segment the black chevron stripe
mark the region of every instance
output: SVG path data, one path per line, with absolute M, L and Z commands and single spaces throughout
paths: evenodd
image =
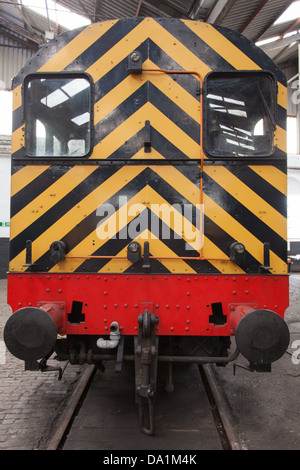
M 210 68 L 214 70 L 230 71 L 235 69 L 227 61 L 214 50 L 209 46 L 190 29 L 185 23 L 181 22 L 171 22 L 165 18 L 155 20 L 162 26 L 177 40 L 187 47 L 192 53 Z
M 85 197 L 120 169 L 120 167 L 112 166 L 114 167 L 106 167 L 104 172 L 101 167 L 97 169 L 89 176 L 46 212 L 33 223 L 24 230 L 13 239 L 10 242 L 10 258 L 11 260 L 17 256 L 25 248 L 26 240 L 31 240 L 33 241 L 43 233 L 73 207 Z
M 36 178 L 17 193 L 11 197 L 11 218 L 14 216 L 25 207 L 32 201 L 47 189 L 73 167 L 67 166 L 60 166 L 60 167 L 53 165 Z
M 139 24 L 144 19 L 140 17 L 139 18 L 129 19 L 120 19 L 105 33 L 90 46 L 72 62 L 64 69 L 65 71 L 82 70 L 86 70 L 89 68 L 106 53 L 114 46 L 119 42 Z
M 244 206 L 204 172 L 204 192 L 208 194 L 213 200 L 259 240 L 263 243 L 266 242 L 270 242 L 270 249 L 280 258 L 286 263 L 286 241 L 283 239 L 273 230 Z
M 287 218 L 287 197 L 278 190 L 255 172 L 250 168 L 247 165 L 236 167 L 228 166 L 228 170 L 232 172 L 235 176 L 243 182 L 259 196 L 263 199 L 282 215 Z
M 115 108 L 96 125 L 94 133 L 95 141 L 95 145 L 98 143 L 113 131 L 125 121 L 141 107 L 148 101 L 148 85 L 149 84 L 145 83 L 137 90 L 118 106 Z
M 260 49 L 252 43 L 249 43 L 249 40 L 245 37 L 234 31 L 224 27 L 216 25 L 211 25 L 239 49 L 243 51 L 245 55 L 259 66 L 263 71 L 266 67 L 266 54 Z M 272 71 L 279 82 L 286 86 L 286 78 L 284 74 L 280 71 L 275 63 L 269 60 L 268 61 L 268 70 Z
M 197 143 L 200 144 L 200 124 L 201 123 L 197 122 L 186 113 L 169 98 L 159 90 L 151 83 L 149 83 L 149 102 L 151 103 L 173 122 L 190 137 Z M 200 119 L 200 112 L 199 114 L 199 121 Z

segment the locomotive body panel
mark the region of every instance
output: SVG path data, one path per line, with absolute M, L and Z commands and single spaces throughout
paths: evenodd
M 24 67 L 13 81 L 13 110 L 10 257 L 8 279 L 8 302 L 14 312 L 5 326 L 4 338 L 8 349 L 31 370 L 45 369 L 45 362 L 54 349 L 61 360 L 69 359 L 73 363 L 96 362 L 116 357 L 118 371 L 123 357 L 136 362 L 136 391 L 140 407 L 140 425 L 146 435 L 154 432 L 153 402 L 158 354 L 162 360 L 225 364 L 235 359 L 239 351 L 249 360 L 250 370 L 269 371 L 272 363 L 283 355 L 289 343 L 288 327 L 283 319 L 288 304 L 287 233 L 286 78 L 264 52 L 238 33 L 202 22 L 165 18 L 134 18 L 103 22 L 62 34 L 43 47 Z M 236 338 L 237 352 L 228 357 L 231 336 Z M 149 428 L 144 421 L 143 406 L 149 407 Z M 24 338 L 23 329 L 28 332 L 31 342 Z

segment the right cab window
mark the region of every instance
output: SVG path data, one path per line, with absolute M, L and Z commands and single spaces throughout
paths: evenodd
M 275 83 L 272 75 L 265 72 L 233 72 L 231 73 L 212 73 L 207 77 L 206 84 L 205 104 L 206 134 L 206 151 L 208 155 L 215 157 L 236 157 L 269 156 L 273 149 L 273 136 L 276 125 L 274 116 L 275 110 Z

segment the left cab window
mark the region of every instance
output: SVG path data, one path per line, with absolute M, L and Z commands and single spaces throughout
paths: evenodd
M 28 156 L 45 157 L 84 157 L 90 152 L 91 144 L 91 84 L 88 78 L 84 76 L 57 76 L 35 75 L 26 79 L 24 100 L 25 106 L 25 151 Z

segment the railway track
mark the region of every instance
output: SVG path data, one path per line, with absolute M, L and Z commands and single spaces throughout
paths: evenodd
M 132 380 L 133 364 L 127 363 L 123 374 L 115 374 L 112 366 L 109 362 L 104 375 L 93 366 L 88 365 L 67 406 L 58 420 L 55 431 L 49 438 L 43 450 L 141 450 L 177 449 L 198 450 L 246 450 L 238 435 L 237 429 L 223 395 L 214 378 L 214 374 L 210 365 L 196 365 L 174 364 L 174 393 L 165 391 L 170 387 L 170 383 L 166 386 L 168 379 L 168 369 L 166 365 L 158 381 L 158 396 L 156 402 L 156 435 L 149 437 L 141 433 L 138 424 L 138 413 L 137 406 L 134 402 L 134 388 Z

